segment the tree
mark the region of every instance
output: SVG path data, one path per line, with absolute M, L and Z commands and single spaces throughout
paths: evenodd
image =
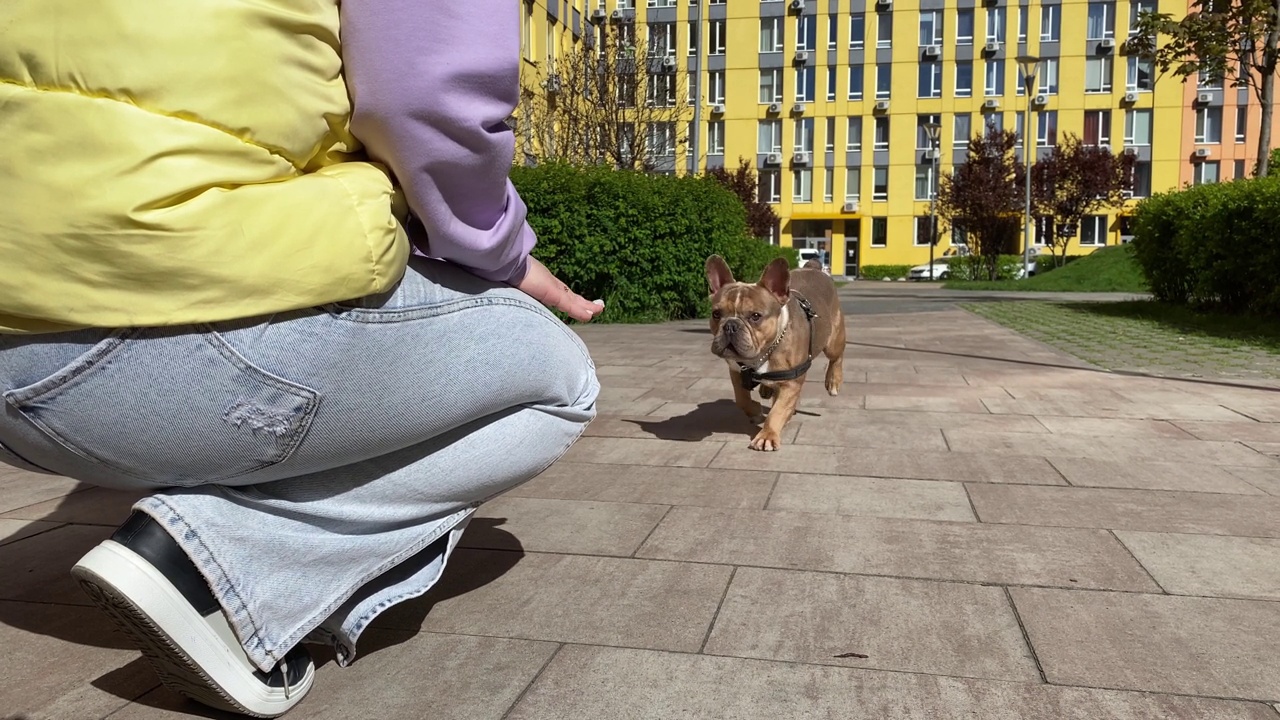
M 1128 41 L 1130 51 L 1144 57 L 1152 58 L 1159 69 L 1185 79 L 1194 74 L 1201 77 L 1222 78 L 1233 87 L 1247 87 L 1252 90 L 1261 108 L 1261 126 L 1259 131 L 1257 176 L 1268 175 L 1276 74 L 1280 57 L 1280 0 L 1192 0 L 1190 12 L 1180 20 L 1174 20 L 1170 14 L 1143 12 L 1137 22 L 1137 35 Z M 1160 35 L 1168 38 L 1164 45 L 1159 44 Z
M 973 137 L 969 143 L 965 162 L 955 167 L 951 175 L 940 178 L 936 212 L 954 229 L 962 228 L 973 241 L 990 280 L 997 279 L 1000 254 L 1016 246 L 1025 203 L 1023 191 L 1025 174 L 1013 151 L 1019 140 L 1014 132 L 997 129 L 989 123 L 984 134 Z
M 781 220 L 770 205 L 760 200 L 758 194 L 758 180 L 749 160 L 740 157 L 738 169 L 731 171 L 722 167 L 707 169 L 706 175 L 737 195 L 746 209 L 748 228 L 752 236 L 761 239 L 772 238 Z
M 1132 189 L 1134 157 L 1130 155 L 1115 155 L 1108 148 L 1084 144 L 1078 136 L 1068 133 L 1054 147 L 1050 156 L 1035 163 L 1031 173 L 1033 206 L 1038 216 L 1049 218 L 1055 227 L 1043 235 L 1057 265 L 1061 265 L 1068 244 L 1075 233 L 1060 233 L 1056 229 L 1065 226 L 1078 228 L 1082 218 L 1106 207 L 1118 207 L 1123 203 L 1125 192 Z
M 616 168 L 653 172 L 674 171 L 678 147 L 688 140 L 680 136 L 687 126 L 689 109 L 685 100 L 688 74 L 676 68 L 673 36 L 656 36 L 638 47 L 634 20 L 590 26 L 583 42 L 576 43 L 554 66 L 532 70 L 527 65 L 526 89 L 522 97 L 516 127 L 528 165 L 552 159 L 577 164 L 606 164 Z

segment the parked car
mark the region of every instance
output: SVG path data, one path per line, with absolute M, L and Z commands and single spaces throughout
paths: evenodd
M 821 265 L 824 272 L 830 274 L 831 270 L 830 265 L 826 262 L 822 252 L 818 250 L 809 248 L 806 248 L 798 250 L 797 267 L 802 267 L 810 260 L 815 260 Z
M 960 256 L 945 256 L 936 258 L 931 265 L 927 263 L 910 268 L 907 279 L 912 281 L 935 280 L 945 280 L 950 277 L 949 264 Z

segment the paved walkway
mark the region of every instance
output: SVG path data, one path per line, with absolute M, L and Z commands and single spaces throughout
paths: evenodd
M 812 382 L 780 453 L 748 451 L 749 429 L 732 405 L 724 365 L 710 356 L 703 323 L 583 328 L 605 384 L 600 419 L 560 463 L 529 484 L 485 506 L 441 588 L 380 617 L 355 665 L 343 671 L 325 659 L 312 694 L 289 718 L 575 719 L 632 718 L 1159 720 L 1280 720 L 1280 540 L 1280 393 L 1271 390 L 1106 374 L 957 309 L 904 315 L 884 313 L 852 317 L 845 394 L 830 399 Z M 66 569 L 125 516 L 130 497 L 0 469 L 0 636 L 0 718 L 131 720 L 205 716 L 167 692 L 71 582 Z

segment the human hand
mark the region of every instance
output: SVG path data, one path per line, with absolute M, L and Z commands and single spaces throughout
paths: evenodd
M 577 294 L 555 276 L 541 263 L 536 258 L 530 257 L 528 270 L 524 278 L 516 287 L 523 292 L 547 306 L 564 312 L 574 319 L 583 322 L 588 322 L 604 310 L 603 301 L 589 301 Z

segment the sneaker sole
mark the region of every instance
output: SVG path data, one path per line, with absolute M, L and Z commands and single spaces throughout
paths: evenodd
M 260 718 L 276 718 L 295 706 L 310 689 L 314 678 L 314 667 L 291 689 L 287 699 L 279 688 L 276 697 L 231 656 L 231 650 L 202 617 L 196 616 L 179 592 L 154 567 L 125 547 L 113 541 L 105 541 L 89 552 L 71 571 L 86 593 L 135 643 L 166 687 L 201 704 L 217 709 Z M 131 595 L 119 588 L 125 583 L 134 591 Z M 114 583 L 106 577 L 118 578 Z

